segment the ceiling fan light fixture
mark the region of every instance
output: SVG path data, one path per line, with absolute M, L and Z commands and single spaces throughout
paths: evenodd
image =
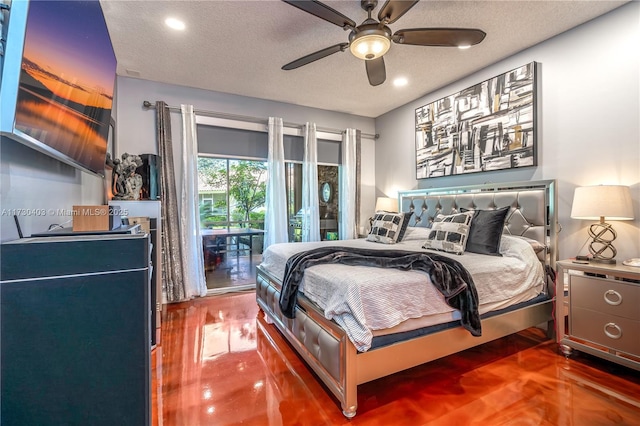
M 469 44 L 462 44 L 457 46 L 459 49 L 464 50 L 468 49 L 472 46 Z
M 482 42 L 486 35 L 483 30 L 470 28 L 413 28 L 401 29 L 394 32 L 388 26 L 396 21 L 417 4 L 419 0 L 386 0 L 377 15 L 378 19 L 372 18 L 372 12 L 378 4 L 378 0 L 360 0 L 360 6 L 367 14 L 367 18 L 359 25 L 353 20 L 320 1 L 282 0 L 285 2 L 307 13 L 340 27 L 344 30 L 350 30 L 348 43 L 337 44 L 304 56 L 283 66 L 282 70 L 292 70 L 308 64 L 338 52 L 344 52 L 348 47 L 352 54 L 357 58 L 364 60 L 367 77 L 371 86 L 377 86 L 383 84 L 386 80 L 386 70 L 385 61 L 383 57 L 389 50 L 392 42 L 402 45 L 456 47 L 463 49 Z
M 371 60 L 376 59 L 384 55 L 389 49 L 391 45 L 390 39 L 384 31 L 373 30 L 372 32 L 363 32 L 355 36 L 351 42 L 350 46 L 350 50 L 353 55 L 360 59 L 367 60 Z

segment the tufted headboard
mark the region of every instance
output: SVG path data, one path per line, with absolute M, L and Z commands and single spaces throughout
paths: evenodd
M 554 269 L 557 258 L 557 221 L 556 204 L 557 196 L 554 180 L 477 185 L 443 188 L 436 188 L 402 191 L 398 193 L 401 212 L 413 212 L 408 226 L 429 227 L 437 214 L 452 214 L 460 212 L 460 208 L 469 209 L 493 209 L 509 206 L 510 210 L 505 221 L 504 234 L 528 237 L 537 240 L 547 248 L 540 259 Z

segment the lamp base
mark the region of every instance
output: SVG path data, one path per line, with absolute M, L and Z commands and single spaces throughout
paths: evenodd
M 601 223 L 592 224 L 589 229 L 589 234 L 592 240 L 589 246 L 589 251 L 592 256 L 592 262 L 606 264 L 616 264 L 615 256 L 617 255 L 617 251 L 612 243 L 617 237 L 617 233 L 611 225 L 603 221 L 601 216 Z
M 593 258 L 589 260 L 593 263 L 610 264 L 615 264 L 618 262 L 614 259 L 605 259 Z

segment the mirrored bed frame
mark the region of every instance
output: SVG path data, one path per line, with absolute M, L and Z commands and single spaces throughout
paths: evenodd
M 258 325 L 265 334 L 275 331 L 274 325 L 339 401 L 344 415 L 349 418 L 355 416 L 357 408 L 357 385 L 362 384 L 538 325 L 546 326 L 550 337 L 554 329 L 552 320 L 554 282 L 547 282 L 547 298 L 528 305 L 482 319 L 482 337 L 473 337 L 459 325 L 454 327 L 358 353 L 343 329 L 334 322 L 326 319 L 319 307 L 299 293 L 295 319 L 286 318 L 279 309 L 280 281 L 258 265 L 256 288 L 257 303 L 264 314 L 264 320 L 259 314 Z M 437 213 L 448 214 L 457 213 L 461 208 L 491 209 L 510 206 L 503 233 L 536 239 L 545 246 L 545 250 L 537 255 L 547 270 L 554 270 L 557 257 L 557 217 L 556 208 L 557 196 L 555 180 L 525 182 L 494 184 L 403 191 L 399 193 L 399 203 L 402 211 L 414 213 L 408 226 L 428 226 Z

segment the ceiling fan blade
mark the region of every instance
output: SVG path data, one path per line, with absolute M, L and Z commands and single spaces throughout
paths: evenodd
M 392 24 L 398 20 L 401 17 L 416 4 L 420 0 L 388 0 L 383 6 L 380 10 L 378 16 L 378 20 L 382 22 L 386 19 L 388 19 L 387 24 Z
M 318 1 L 312 0 L 282 0 L 286 3 L 306 12 L 343 28 L 346 27 L 356 28 L 356 22 L 330 7 Z
M 423 28 L 421 29 L 405 29 L 396 31 L 392 38 L 395 43 L 402 44 L 428 46 L 451 46 L 455 47 L 463 45 L 471 46 L 479 43 L 485 38 L 486 34 L 483 30 L 476 29 L 448 28 Z
M 365 62 L 367 75 L 370 83 L 373 87 L 381 84 L 386 80 L 386 70 L 384 61 L 383 57 L 379 57 L 379 58 L 371 60 L 366 60 Z
M 282 67 L 282 70 L 292 70 L 297 68 L 328 56 L 337 52 L 346 50 L 350 44 L 346 43 L 341 43 L 336 45 L 323 49 L 300 58 L 287 64 Z

